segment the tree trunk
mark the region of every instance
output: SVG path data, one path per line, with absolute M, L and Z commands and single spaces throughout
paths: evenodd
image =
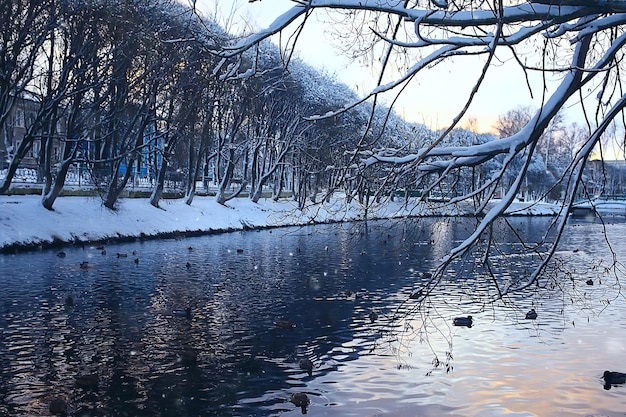
M 194 182 L 190 187 L 189 186 L 184 197 L 184 203 L 188 205 L 191 205 L 195 196 L 196 192 L 196 188 L 195 181 Z
M 155 187 L 153 190 L 149 201 L 152 206 L 159 208 L 159 203 L 162 197 L 164 186 L 165 176 L 168 164 L 166 158 L 164 157 L 160 168 L 158 171 Z
M 189 162 L 190 162 L 188 182 L 184 199 L 185 204 L 191 205 L 195 196 L 196 192 L 196 180 L 201 172 L 202 170 L 202 162 L 204 159 L 206 147 L 204 136 L 201 140 L 198 152 L 193 158 L 192 150 L 190 147 L 190 155 Z
M 79 149 L 80 142 L 70 142 L 66 140 L 64 143 L 63 160 L 50 188 L 43 194 L 42 203 L 43 207 L 49 210 L 53 210 L 53 205 L 63 189 L 68 171 Z
M 278 186 L 274 188 L 273 196 L 272 197 L 273 201 L 277 201 L 279 200 L 281 195 L 284 188 L 284 170 L 281 166 L 280 171 L 278 176 L 277 174 L 278 180 Z
M 114 169 L 112 178 L 111 178 L 107 192 L 104 198 L 103 205 L 112 210 L 116 210 L 115 205 L 120 196 L 129 180 L 131 176 L 132 169 L 135 162 L 135 158 L 131 158 L 127 167 L 126 172 L 121 182 L 119 184 L 117 178 L 117 174 L 119 171 L 119 162 L 116 163 L 116 168 Z
M 0 194 L 6 194 L 10 187 L 12 181 L 18 168 L 20 163 L 27 153 L 31 150 L 33 145 L 33 138 L 26 135 L 20 144 L 16 153 L 10 162 L 8 167 L 7 174 L 0 184 Z
M 42 203 L 43 207 L 49 210 L 53 210 L 53 205 L 56 200 L 60 194 L 64 186 L 68 170 L 72 163 L 73 159 L 73 154 L 72 157 L 65 159 L 61 164 L 52 185 L 46 194 L 43 195 Z
M 219 188 L 217 194 L 216 199 L 218 203 L 223 205 L 224 203 L 230 199 L 226 195 L 226 189 L 230 184 L 231 180 L 234 170 L 234 160 L 235 152 L 232 147 L 229 151 L 229 159 L 227 163 L 227 167 L 221 179 Z
M 240 187 L 231 194 L 227 196 L 226 189 L 230 184 L 233 176 L 235 165 L 234 161 L 235 153 L 234 147 L 229 150 L 229 158 L 226 171 L 225 171 L 217 193 L 216 200 L 219 204 L 224 205 L 228 201 L 236 197 L 244 190 L 248 183 L 244 180 L 241 184 Z

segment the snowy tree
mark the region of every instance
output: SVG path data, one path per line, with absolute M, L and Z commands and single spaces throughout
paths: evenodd
M 175 3 L 162 9 L 167 18 L 157 20 L 162 22 L 162 26 L 154 28 L 162 40 L 155 45 L 156 55 L 162 59 L 158 76 L 162 83 L 156 98 L 155 110 L 156 116 L 148 143 L 148 158 L 154 162 L 152 170 L 156 173 L 156 179 L 149 203 L 157 207 L 165 189 L 165 181 L 169 174 L 182 181 L 180 173 L 185 172 L 185 202 L 190 205 L 195 194 L 196 180 L 201 174 L 202 165 L 211 136 L 213 109 L 222 84 L 212 72 L 216 63 L 212 56 L 202 53 L 203 46 L 213 44 L 223 36 L 222 32 L 208 21 L 199 22 L 189 19 L 190 11 Z M 206 36 L 206 28 L 210 28 L 209 36 Z
M 553 161 L 561 160 L 561 149 L 571 140 L 567 134 L 562 110 L 556 114 L 538 141 L 537 150 L 531 158 L 524 181 L 522 194 L 525 198 L 540 199 L 548 197 L 552 200 L 559 200 L 561 188 L 557 180 L 566 172 L 568 162 L 564 165 L 548 164 L 548 160 Z M 513 109 L 499 116 L 494 127 L 500 138 L 505 138 L 516 134 L 524 128 L 532 118 L 535 111 L 530 107 L 526 106 Z M 513 181 L 516 173 L 523 164 L 523 159 L 518 157 L 512 163 L 516 169 L 508 176 L 509 182 Z M 573 156 L 570 152 L 565 158 L 570 161 Z
M 302 208 L 308 200 L 315 202 L 319 193 L 325 188 L 332 188 L 338 173 L 345 172 L 347 152 L 355 147 L 367 120 L 367 113 L 359 108 L 333 114 L 328 117 L 307 119 L 311 124 L 305 138 L 294 154 L 294 196 Z M 291 77 L 297 82 L 291 90 L 292 100 L 300 103 L 299 109 L 304 117 L 316 114 L 325 114 L 331 112 L 339 106 L 346 106 L 357 98 L 356 94 L 344 84 L 339 82 L 335 77 L 325 72 L 317 70 L 301 61 L 295 61 L 290 66 Z
M 503 114 L 499 115 L 494 127 L 499 137 L 504 138 L 514 135 L 524 128 L 532 118 L 532 116 L 535 111 L 529 106 L 519 107 L 508 111 Z
M 101 131 L 97 143 L 98 150 L 94 166 L 99 169 L 106 184 L 103 200 L 104 206 L 113 210 L 117 201 L 132 176 L 140 157 L 139 151 L 144 144 L 146 132 L 155 118 L 155 106 L 157 94 L 161 87 L 163 81 L 160 74 L 161 62 L 155 47 L 155 39 L 149 36 L 160 20 L 147 20 L 151 17 L 159 18 L 155 10 L 157 5 L 144 5 L 141 1 L 122 2 L 112 9 L 107 23 L 108 29 L 106 40 L 110 57 L 109 74 L 104 92 L 106 98 L 104 104 L 103 115 L 100 121 Z
M 265 81 L 265 86 L 255 100 L 253 112 L 255 119 L 249 134 L 251 159 L 250 164 L 251 191 L 250 195 L 251 201 L 258 202 L 262 195 L 263 188 L 272 177 L 276 185 L 274 193 L 275 199 L 280 195 L 284 181 L 284 166 L 295 148 L 303 139 L 311 124 L 305 121 L 301 109 L 302 101 L 292 93 L 297 88 L 290 74 L 281 73 Z
M 427 189 L 453 182 L 461 170 L 485 166 L 495 160 L 500 160 L 500 169 L 469 191 L 456 198 L 455 202 L 471 202 L 475 213 L 482 213 L 471 236 L 450 251 L 433 276 L 433 286 L 452 262 L 469 254 L 489 233 L 492 226 L 513 203 L 524 184 L 530 167 L 541 152 L 541 138 L 568 101 L 587 96 L 587 88 L 597 88 L 596 120 L 589 120 L 590 132 L 572 155 L 565 171 L 557 180 L 563 187 L 562 215 L 567 213 L 572 204 L 585 164 L 603 133 L 623 111 L 626 100 L 619 87 L 626 36 L 622 32 L 626 2 L 619 0 L 584 1 L 580 0 L 554 1 L 548 0 L 503 2 L 465 1 L 436 2 L 416 1 L 392 2 L 380 0 L 308 0 L 294 2 L 293 7 L 278 17 L 269 27 L 216 52 L 229 58 L 252 48 L 261 41 L 291 26 L 306 24 L 311 14 L 323 10 L 343 13 L 347 20 L 362 24 L 338 27 L 355 43 L 354 55 L 380 52 L 380 76 L 377 86 L 362 98 L 348 105 L 338 105 L 331 114 L 320 113 L 319 121 L 335 116 L 366 100 L 376 100 L 380 94 L 401 91 L 406 84 L 419 79 L 422 73 L 445 61 L 482 57 L 482 67 L 466 100 L 450 127 L 435 137 L 424 138 L 420 149 L 412 150 L 367 146 L 366 131 L 353 151 L 358 157 L 351 166 L 364 176 L 370 170 L 386 167 L 388 178 L 384 184 L 400 184 L 407 179 L 424 181 Z M 560 74 L 559 85 L 550 93 L 544 85 L 542 104 L 519 131 L 489 142 L 446 145 L 446 138 L 465 114 L 499 56 L 504 50 L 511 54 L 520 67 L 520 85 L 527 85 L 526 75 L 533 72 Z M 500 295 L 527 287 L 539 280 L 557 246 L 544 247 L 540 245 L 533 248 L 545 254 L 533 272 L 497 289 Z M 564 229 L 566 216 L 559 216 L 546 232 L 558 238 Z M 503 190 L 502 199 L 493 206 L 490 202 L 498 190 Z M 404 73 L 397 72 L 401 67 L 390 68 L 397 62 L 407 62 Z
M 61 9 L 58 22 L 48 41 L 48 68 L 44 73 L 43 92 L 39 98 L 40 108 L 50 108 L 41 129 L 40 171 L 45 180 L 42 192 L 42 205 L 50 210 L 64 187 L 67 174 L 81 148 L 81 143 L 88 138 L 84 135 L 92 115 L 88 109 L 92 106 L 87 99 L 89 86 L 93 80 L 90 75 L 97 67 L 97 45 L 98 13 L 83 4 L 75 3 Z M 53 169 L 57 158 L 59 160 L 57 169 Z M 60 145 L 59 156 L 56 149 L 56 145 Z
M 2 35 L 0 42 L 0 130 L 5 141 L 4 147 L 7 151 L 8 171 L 6 176 L 0 183 L 0 193 L 5 193 L 9 188 L 14 175 L 21 161 L 32 148 L 35 142 L 35 128 L 32 123 L 26 126 L 30 133 L 23 138 L 12 138 L 10 133 L 14 127 L 15 121 L 11 120 L 12 110 L 17 100 L 23 99 L 34 76 L 37 60 L 41 57 L 43 45 L 50 35 L 57 22 L 53 1 L 43 1 L 35 2 L 28 0 L 1 0 L 0 5 L 0 31 Z

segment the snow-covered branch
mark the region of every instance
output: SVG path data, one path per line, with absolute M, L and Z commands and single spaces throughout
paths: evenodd
M 363 11 L 367 11 L 399 16 L 409 22 L 416 22 L 416 27 L 423 25 L 466 28 L 471 27 L 494 26 L 498 24 L 505 24 L 509 25 L 522 23 L 541 22 L 540 27 L 549 27 L 573 20 L 594 13 L 612 13 L 625 7 L 623 2 L 613 1 L 605 1 L 585 2 L 587 5 L 565 6 L 557 6 L 549 4 L 529 3 L 504 8 L 501 15 L 495 10 L 463 10 L 454 12 L 405 7 L 399 2 L 391 5 L 389 1 L 375 0 L 308 0 L 297 4 L 277 18 L 270 26 L 238 41 L 231 46 L 225 47 L 217 53 L 224 57 L 232 57 L 248 49 L 262 41 L 282 31 L 297 19 L 316 9 L 333 9 Z M 519 35 L 528 36 L 528 29 L 522 29 Z M 482 44 L 489 44 L 488 35 L 486 39 L 476 41 Z M 454 39 L 449 42 L 468 42 L 468 39 Z M 414 46 L 423 46 L 419 42 Z

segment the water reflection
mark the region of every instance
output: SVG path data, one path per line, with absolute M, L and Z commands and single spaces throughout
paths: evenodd
M 601 238 L 605 232 L 617 243 L 613 249 L 626 253 L 618 237 L 625 235 L 625 224 L 616 224 L 605 231 L 595 223 L 571 226 L 560 254 L 561 281 L 552 287 L 536 289 L 493 305 L 485 302 L 494 296 L 479 264 L 466 260 L 454 266 L 424 304 L 408 296 L 423 284 L 439 258 L 469 234 L 468 220 L 434 219 L 417 223 L 374 222 L 369 225 L 331 225 L 111 246 L 64 249 L 64 258 L 51 251 L 0 257 L 1 292 L 0 314 L 0 415 L 24 416 L 50 415 L 50 406 L 64 400 L 73 415 L 168 416 L 301 414 L 301 409 L 290 401 L 292 393 L 305 393 L 310 401 L 308 414 L 321 415 L 419 415 L 550 415 L 557 409 L 564 415 L 603 413 L 610 416 L 626 408 L 624 397 L 603 390 L 602 371 L 619 366 L 626 349 L 624 326 L 618 318 L 626 309 L 619 295 L 618 276 L 605 276 L 600 267 L 611 260 L 597 257 L 606 251 Z M 492 263 L 504 283 L 526 273 L 531 255 L 521 252 L 512 258 L 493 253 Z M 520 218 L 498 231 L 504 237 L 512 228 L 530 241 L 547 220 Z M 453 317 L 473 315 L 472 327 L 453 327 Z M 503 253 L 517 249 L 513 239 L 500 246 Z M 525 313 L 535 307 L 539 318 L 526 321 Z M 592 287 L 583 282 L 591 277 L 598 283 Z

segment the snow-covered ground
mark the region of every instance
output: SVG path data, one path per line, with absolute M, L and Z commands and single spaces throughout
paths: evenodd
M 117 211 L 106 210 L 98 197 L 61 197 L 55 203 L 55 211 L 49 211 L 42 207 L 38 196 L 0 196 L 0 251 L 21 247 L 30 248 L 55 244 L 90 242 L 108 240 L 168 236 L 179 233 L 206 233 L 242 230 L 248 228 L 274 227 L 322 222 L 358 220 L 363 218 L 363 207 L 356 202 L 346 205 L 341 197 L 330 204 L 312 206 L 302 211 L 298 210 L 294 201 L 288 200 L 276 202 L 270 199 L 261 200 L 257 205 L 246 198 L 232 199 L 224 206 L 215 202 L 214 197 L 196 197 L 190 207 L 179 200 L 163 200 L 159 209 L 151 206 L 146 199 L 121 199 Z M 451 210 L 434 212 L 423 205 L 406 208 L 401 199 L 368 209 L 368 218 L 390 218 L 394 217 L 438 214 L 451 215 L 458 214 Z M 525 214 L 550 215 L 555 213 L 556 207 L 540 203 L 527 210 Z M 525 207 L 529 203 L 516 203 L 515 210 Z

